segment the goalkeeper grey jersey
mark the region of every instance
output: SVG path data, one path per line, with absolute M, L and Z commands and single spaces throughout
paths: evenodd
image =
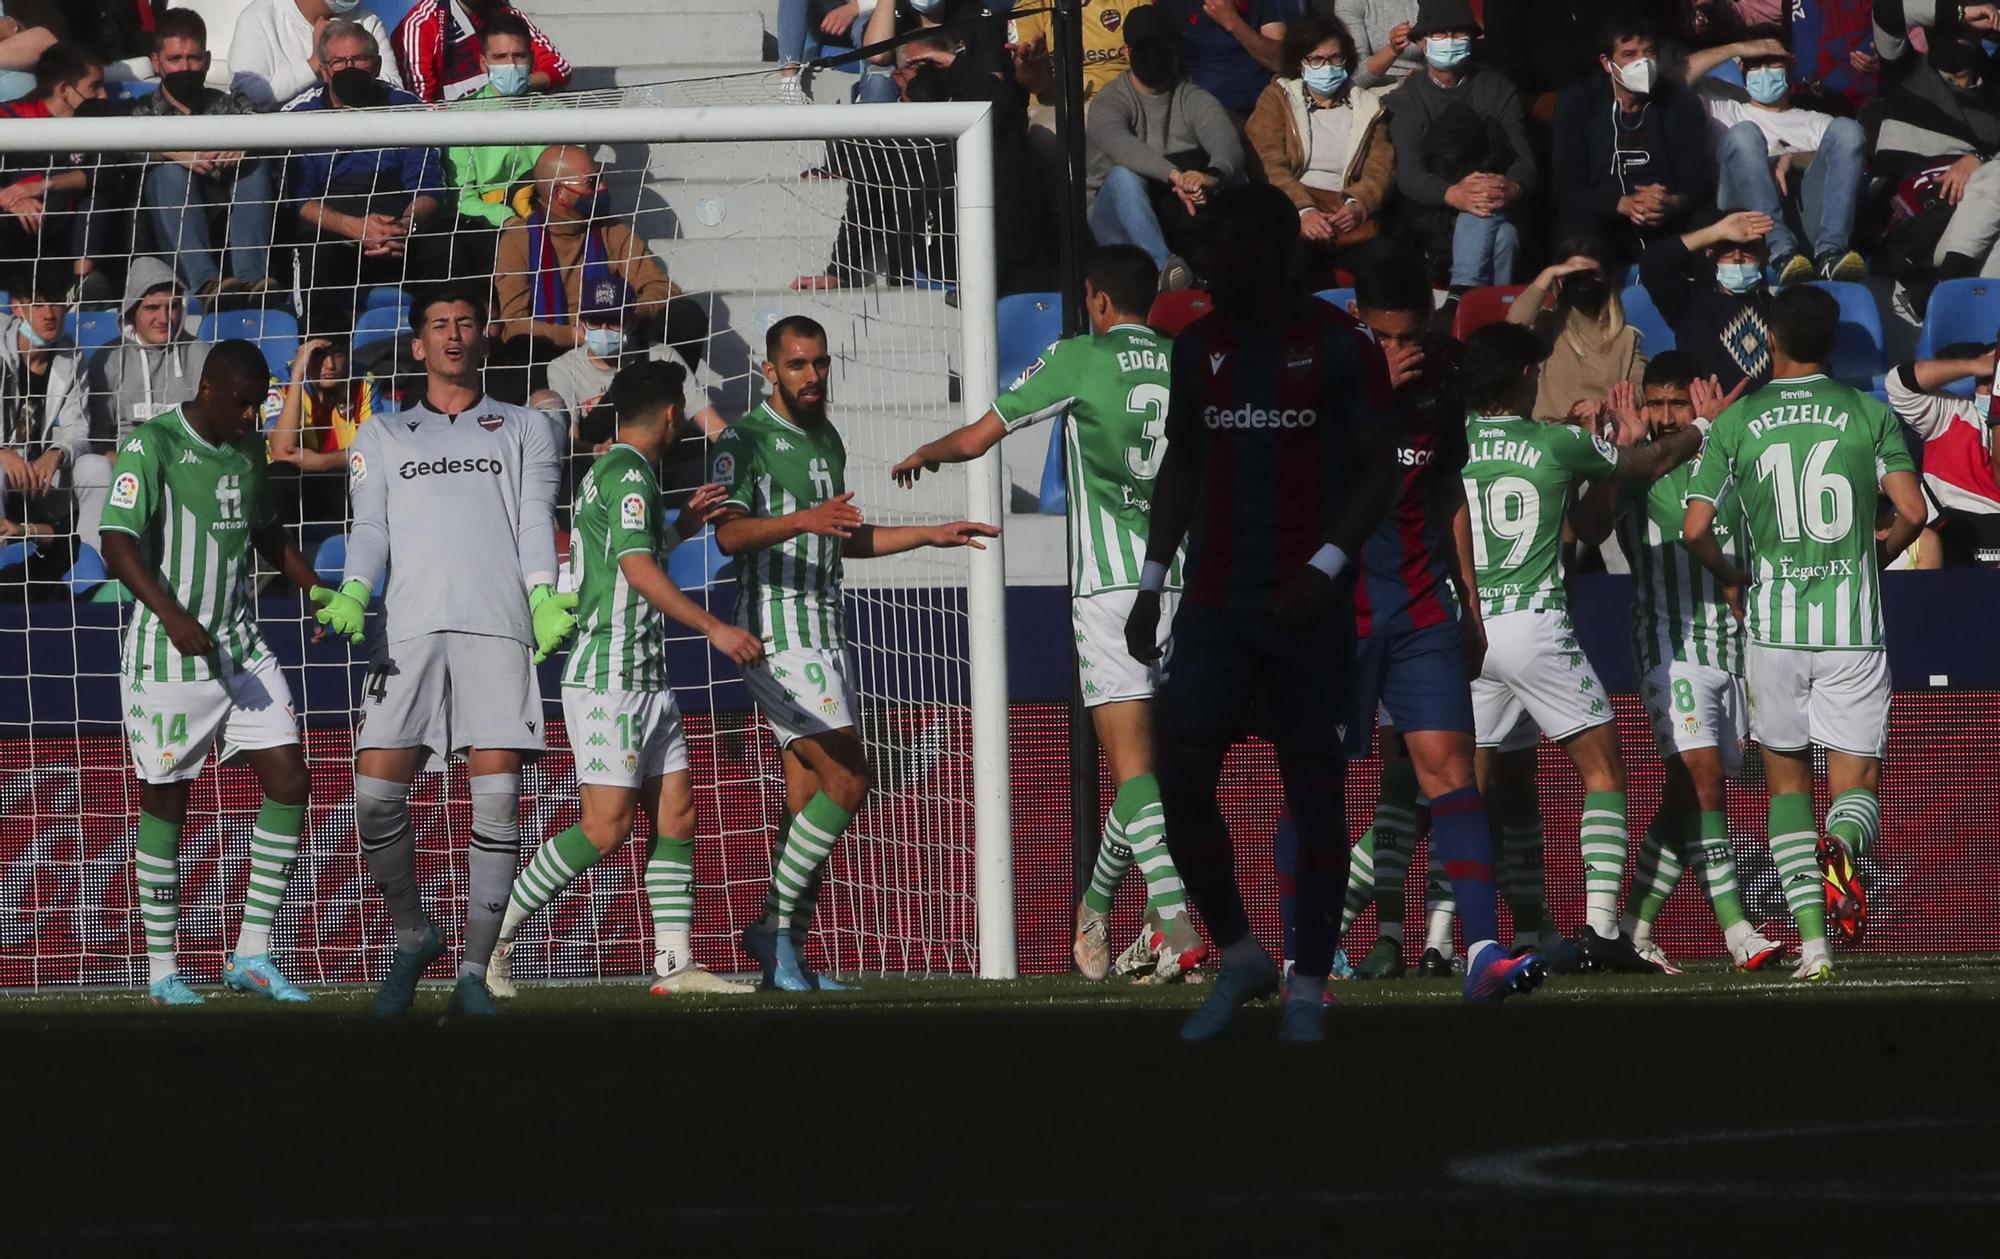
M 540 412 L 484 398 L 456 416 L 435 411 L 426 401 L 405 411 L 380 414 L 361 426 L 349 453 L 349 484 L 353 521 L 343 579 L 375 583 L 388 570 L 381 641 L 393 643 L 441 631 L 493 635 L 533 644 L 527 591 L 555 579 L 553 512 L 561 468 L 550 421 Z

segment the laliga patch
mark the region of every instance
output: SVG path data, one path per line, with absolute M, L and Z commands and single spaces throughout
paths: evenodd
M 1617 462 L 1619 457 L 1617 448 L 1602 436 L 1592 434 L 1591 440 L 1599 455 L 1609 462 Z
M 367 467 L 364 455 L 357 451 L 350 454 L 349 463 L 351 484 L 358 485 L 365 481 L 367 474 Z
M 135 474 L 128 471 L 118 475 L 114 482 L 109 498 L 110 503 L 114 508 L 129 509 L 135 507 L 139 490 L 139 481 Z
M 732 482 L 734 477 L 735 458 L 733 454 L 725 451 L 717 455 L 713 461 L 713 479 L 726 485 Z
M 484 430 L 490 432 L 496 432 L 502 427 L 505 421 L 504 416 L 496 414 L 478 416 L 476 423 Z
M 646 502 L 643 496 L 636 493 L 624 495 L 621 501 L 620 512 L 621 526 L 627 529 L 643 529 L 646 523 Z

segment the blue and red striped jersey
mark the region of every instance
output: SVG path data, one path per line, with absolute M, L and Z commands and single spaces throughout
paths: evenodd
M 1454 366 L 1445 364 L 1443 355 L 1427 346 L 1425 377 L 1398 390 L 1395 396 L 1402 428 L 1398 438 L 1399 491 L 1389 513 L 1365 545 L 1355 597 L 1358 636 L 1400 634 L 1456 621 L 1459 613 L 1444 549 L 1452 521 L 1438 517 L 1434 504 L 1442 479 L 1458 480 L 1468 457 L 1465 414 Z
M 1271 321 L 1238 321 L 1219 309 L 1190 325 L 1175 341 L 1167 432 L 1169 444 L 1184 443 L 1202 455 L 1202 488 L 1186 546 L 1184 599 L 1207 605 L 1265 608 L 1314 553 L 1345 506 L 1352 479 L 1350 437 L 1357 430 L 1393 431 L 1396 419 L 1383 355 L 1352 318 L 1328 303 L 1309 298 Z

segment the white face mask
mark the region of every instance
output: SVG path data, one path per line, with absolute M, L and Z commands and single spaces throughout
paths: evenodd
M 360 7 L 361 0 L 324 0 L 332 16 L 337 17 L 344 17 Z
M 1654 58 L 1642 58 L 1625 64 L 1613 66 L 1614 73 L 1627 90 L 1638 95 L 1650 95 L 1656 81 L 1657 63 Z
M 586 326 L 585 331 L 585 341 L 588 351 L 601 359 L 608 360 L 616 359 L 622 351 L 624 336 L 622 329 L 591 326 Z
M 1424 41 L 1424 54 L 1430 65 L 1436 68 L 1447 70 L 1454 69 L 1468 58 L 1471 46 L 1471 38 L 1466 36 L 1431 36 Z

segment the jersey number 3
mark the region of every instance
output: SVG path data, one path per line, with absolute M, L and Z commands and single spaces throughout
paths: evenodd
M 1145 417 L 1141 430 L 1141 443 L 1128 448 L 1126 452 L 1127 469 L 1133 477 L 1141 481 L 1150 481 L 1156 476 L 1164 437 L 1170 393 L 1165 386 L 1154 383 L 1137 385 L 1128 393 L 1127 404 L 1128 413 Z

